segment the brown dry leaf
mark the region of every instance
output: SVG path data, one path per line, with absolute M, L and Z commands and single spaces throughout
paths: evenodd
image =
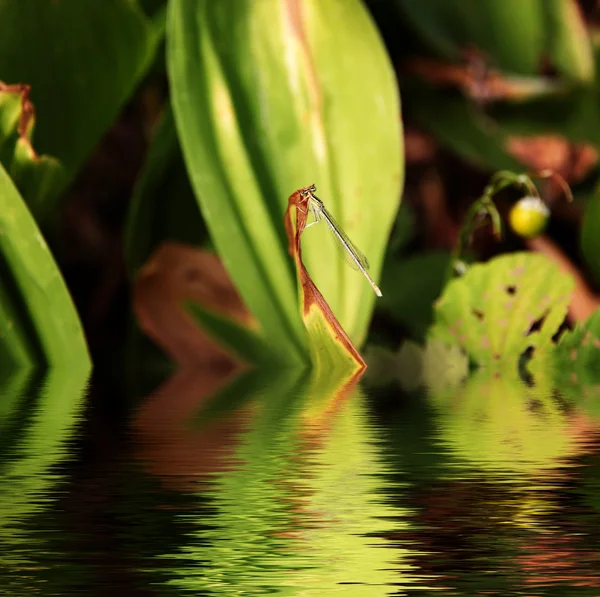
M 181 365 L 202 364 L 208 365 L 232 363 L 231 354 L 205 334 L 183 307 L 183 301 L 194 301 L 206 309 L 227 317 L 245 327 L 256 328 L 256 323 L 248 311 L 218 257 L 206 251 L 178 243 L 163 243 L 140 270 L 133 287 L 133 306 L 141 329 L 168 354 L 171 359 Z
M 32 159 L 36 159 L 39 157 L 31 143 L 30 137 L 31 131 L 35 121 L 35 109 L 33 104 L 29 98 L 30 90 L 30 85 L 20 84 L 7 85 L 0 80 L 0 93 L 13 93 L 21 96 L 21 112 L 17 129 L 18 133 L 29 149 Z
M 308 209 L 298 207 L 306 202 L 300 193 L 312 187 L 306 187 L 296 191 L 289 197 L 288 206 L 285 215 L 284 222 L 289 241 L 289 251 L 296 263 L 299 284 L 301 313 L 309 337 L 313 363 L 317 367 L 335 367 L 344 361 L 353 369 L 366 369 L 366 364 L 333 313 L 322 295 L 312 281 L 309 274 L 302 261 L 301 236 L 303 231 L 306 226 Z
M 534 171 L 551 170 L 559 174 L 569 183 L 576 183 L 584 179 L 598 162 L 598 152 L 592 145 L 583 143 L 572 143 L 562 136 L 549 134 L 548 135 L 526 136 L 512 136 L 507 139 L 505 147 L 506 151 Z
M 407 128 L 404 134 L 405 156 L 407 164 L 414 165 L 433 162 L 437 149 L 437 144 L 431 135 L 413 128 Z

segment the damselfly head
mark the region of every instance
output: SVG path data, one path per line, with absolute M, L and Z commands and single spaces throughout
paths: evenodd
M 316 190 L 316 186 L 317 185 L 313 184 L 309 186 L 302 189 L 300 189 L 300 193 L 303 197 L 307 197 L 312 195 Z

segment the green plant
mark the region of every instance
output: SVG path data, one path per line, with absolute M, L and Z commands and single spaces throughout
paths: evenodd
M 399 109 L 397 91 L 389 62 L 375 28 L 358 0 L 324 3 L 309 0 L 299 4 L 297 13 L 289 5 L 275 2 L 240 2 L 233 22 L 226 6 L 208 1 L 173 0 L 170 4 L 167 32 L 167 59 L 175 121 L 191 182 L 215 247 L 245 301 L 260 323 L 262 336 L 293 359 L 306 360 L 308 352 L 283 222 L 288 196 L 299 187 L 316 182 L 327 205 L 370 258 L 375 275 L 379 271 L 388 233 L 398 204 L 402 178 Z M 316 232 L 304 240 L 304 259 L 309 273 L 353 341 L 360 344 L 364 339 L 374 297 L 360 278 L 339 261 L 330 241 Z
M 436 306 L 434 326 L 430 330 L 429 338 L 436 338 L 461 346 L 475 364 L 492 368 L 507 367 L 516 371 L 520 361 L 527 349 L 546 350 L 552 346 L 551 340 L 565 317 L 574 283 L 569 276 L 560 272 L 550 260 L 542 255 L 521 252 L 493 258 L 489 263 L 472 265 L 462 277 L 450 281 Z
M 89 367 L 90 363 L 86 343 L 78 316 L 66 286 L 50 252 L 31 214 L 4 168 L 0 164 L 0 263 L 4 266 L 0 291 L 0 368 L 14 366 L 29 367 L 39 364 L 59 365 L 68 363 L 75 370 Z

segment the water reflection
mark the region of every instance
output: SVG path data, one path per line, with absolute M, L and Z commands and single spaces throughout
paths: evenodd
M 35 531 L 35 521 L 50 510 L 57 498 L 59 488 L 65 477 L 59 466 L 69 455 L 68 441 L 72 437 L 81 413 L 87 376 L 74 370 L 52 370 L 43 375 L 23 368 L 9 373 L 2 380 L 0 391 L 1 416 L 0 463 L 0 589 L 8 595 L 24 594 L 41 588 L 36 586 L 51 550 L 52 536 L 44 537 Z
M 86 382 L 65 371 L 41 377 L 20 373 L 2 379 L 0 425 L 0 595 L 265 595 L 490 595 L 596 595 L 600 594 L 600 435 L 594 392 L 558 393 L 550 382 L 527 385 L 517 378 L 475 374 L 458 386 L 406 393 L 396 388 L 367 390 L 353 379 L 319 380 L 292 372 L 211 372 L 181 370 L 122 417 L 97 406 L 82 419 Z
M 377 428 L 370 424 L 366 398 L 351 379 L 327 384 L 285 376 L 259 381 L 260 373 L 247 374 L 238 390 L 245 396 L 233 411 L 212 405 L 212 412 L 195 414 L 191 419 L 178 418 L 175 429 L 158 429 L 150 441 L 151 420 L 160 420 L 147 411 L 161 411 L 159 404 L 170 405 L 178 398 L 171 393 L 157 393 L 140 413 L 139 430 L 143 445 L 155 445 L 160 437 L 166 453 L 188 453 L 179 487 L 197 497 L 196 506 L 180 514 L 191 529 L 177 549 L 161 556 L 173 561 L 169 585 L 201 594 L 329 594 L 345 586 L 347 595 L 372 595 L 374 590 L 386 593 L 411 583 L 411 567 L 404 561 L 411 550 L 394 544 L 388 537 L 403 525 L 404 510 L 386 505 L 386 470 L 381 461 Z M 160 460 L 150 459 L 147 449 L 143 451 L 150 471 L 158 472 L 169 487 L 174 481 Z M 228 393 L 218 398 L 227 401 Z

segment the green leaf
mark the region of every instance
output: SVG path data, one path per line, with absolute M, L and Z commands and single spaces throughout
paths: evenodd
M 90 364 L 86 343 L 78 316 L 66 286 L 50 252 L 32 217 L 5 170 L 0 165 L 0 257 L 2 264 L 2 279 L 0 297 L 7 300 L 0 308 L 1 319 L 0 324 L 2 353 L 19 351 L 19 362 L 33 364 L 42 362 L 55 365 L 68 363 L 71 369 L 88 369 Z
M 164 111 L 156 130 L 142 171 L 139 176 L 130 206 L 126 227 L 125 253 L 131 279 L 150 256 L 154 249 L 163 241 L 177 241 L 203 247 L 208 242 L 206 229 L 187 174 L 177 137 L 171 109 L 168 105 Z
M 0 5 L 0 70 L 2 80 L 7 83 L 25 83 L 31 86 L 31 97 L 37 113 L 34 144 L 39 153 L 55 156 L 63 163 L 67 175 L 62 182 L 67 183 L 114 120 L 149 63 L 154 45 L 149 23 L 135 3 L 130 0 L 62 0 L 58 1 L 18 0 L 1 0 Z
M 537 352 L 547 350 L 552 347 L 552 338 L 565 318 L 574 284 L 569 276 L 562 273 L 554 263 L 544 256 L 531 253 L 516 253 L 497 257 L 484 264 L 473 265 L 464 276 L 450 281 L 436 307 L 435 314 L 436 322 L 430 333 L 430 337 L 456 343 L 466 351 L 472 361 L 482 366 L 500 367 L 511 364 L 516 370 L 520 358 L 529 347 L 535 347 Z
M 553 355 L 554 363 L 553 369 L 556 373 L 557 379 L 561 380 L 561 387 L 568 386 L 575 386 L 579 388 L 586 386 L 592 386 L 596 388 L 600 382 L 600 310 L 593 313 L 585 322 L 579 324 L 571 331 L 566 332 L 562 335 Z
M 232 355 L 247 363 L 268 368 L 285 364 L 284 356 L 275 352 L 265 343 L 264 339 L 253 330 L 230 319 L 211 312 L 196 303 L 189 303 L 187 307 L 203 331 L 217 342 L 230 350 Z
M 574 142 L 589 142 L 600 148 L 600 95 L 595 87 L 575 90 L 567 94 L 559 94 L 517 104 L 507 102 L 492 108 L 489 112 L 508 134 L 524 135 L 559 134 Z
M 39 156 L 32 146 L 30 136 L 35 120 L 34 109 L 29 99 L 29 89 L 24 85 L 2 86 L 0 83 L 0 162 L 4 165 L 32 212 L 37 221 L 41 222 L 53 215 L 57 190 L 63 185 L 65 173 L 62 164 L 51 156 Z
M 37 221 L 43 223 L 55 215 L 56 202 L 52 200 L 65 181 L 65 171 L 61 163 L 50 155 L 38 156 L 33 149 L 29 141 L 23 138 L 19 138 L 16 143 L 12 161 L 10 165 L 10 175 Z
M 484 51 L 493 65 L 507 71 L 524 74 L 532 74 L 538 71 L 544 48 L 544 0 L 504 0 L 500 3 L 496 0 L 430 0 L 423 2 L 412 0 L 395 0 L 411 23 L 429 44 L 443 56 L 455 61 L 461 58 L 461 53 L 464 48 L 475 46 Z
M 600 194 L 597 190 L 593 195 L 586 203 L 580 233 L 580 245 L 582 256 L 589 271 L 593 277 L 596 284 L 600 284 Z
M 544 0 L 544 6 L 547 22 L 546 28 L 549 54 L 558 71 L 565 77 L 581 82 L 588 83 L 594 79 L 595 71 L 594 55 L 593 48 L 587 26 L 577 0 Z
M 399 102 L 393 71 L 374 25 L 359 0 L 305 1 L 294 4 L 267 0 L 260 2 L 241 0 L 233 14 L 227 5 L 206 0 L 175 0 L 169 5 L 167 57 L 175 121 L 193 186 L 214 243 L 240 293 L 259 322 L 268 341 L 292 354 L 306 355 L 306 341 L 299 310 L 294 273 L 282 222 L 289 195 L 298 188 L 315 182 L 323 201 L 371 262 L 375 278 L 380 269 L 386 241 L 398 203 L 402 180 Z M 304 238 L 305 262 L 311 276 L 354 342 L 363 341 L 375 297 L 367 283 L 340 260 L 323 227 L 315 226 Z
M 491 170 L 521 170 L 522 166 L 519 161 L 508 154 L 505 149 L 508 134 L 500 124 L 479 111 L 465 98 L 457 94 L 442 93 L 422 85 L 411 85 L 406 91 L 407 101 L 410 100 L 411 110 L 415 115 L 422 127 L 431 132 L 438 141 L 474 165 Z
M 390 262 L 384 269 L 384 283 L 386 290 L 381 302 L 382 307 L 407 328 L 414 339 L 423 340 L 429 327 L 433 321 L 433 303 L 441 294 L 450 260 L 450 254 L 443 252 L 431 252 L 417 255 L 400 261 Z

